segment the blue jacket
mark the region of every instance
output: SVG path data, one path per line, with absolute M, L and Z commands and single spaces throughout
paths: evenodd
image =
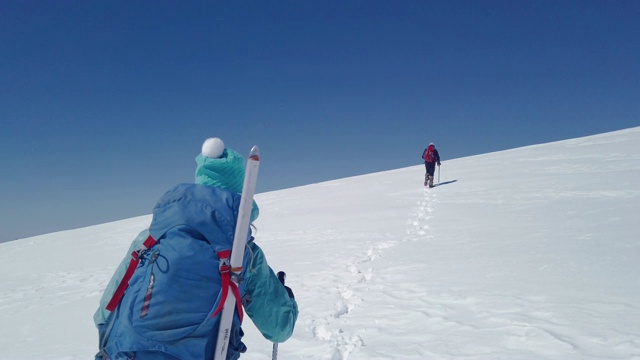
M 180 184 L 167 192 L 154 208 L 152 222 L 149 229 L 142 231 L 132 243 L 126 256 L 119 265 L 106 288 L 94 317 L 94 321 L 99 330 L 101 347 L 113 359 L 126 358 L 135 354 L 137 359 L 163 358 L 157 354 L 167 354 L 184 360 L 210 358 L 215 346 L 219 316 L 211 317 L 220 300 L 220 279 L 216 251 L 231 249 L 240 200 L 239 194 L 220 189 L 193 184 Z M 246 246 L 242 276 L 244 280 L 239 287 L 245 311 L 266 339 L 275 342 L 283 342 L 291 336 L 298 316 L 297 303 L 288 294 L 268 264 L 260 247 L 250 240 Z M 127 290 L 118 308 L 112 313 L 105 309 L 128 267 L 131 252 L 139 248 L 150 233 L 159 243 L 149 250 L 152 255 L 144 258 L 131 279 Z M 227 359 L 237 359 L 246 349 L 241 342 L 242 333 L 237 311 L 233 323 Z M 145 316 L 138 312 L 146 300 L 151 303 Z M 145 298 L 145 291 L 151 300 Z

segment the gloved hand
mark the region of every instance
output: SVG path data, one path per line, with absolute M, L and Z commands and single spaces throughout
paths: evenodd
M 289 287 L 285 285 L 286 286 L 284 286 L 287 291 L 289 296 L 291 299 L 295 299 L 294 294 L 290 287 Z
M 289 287 L 285 285 L 286 273 L 282 271 L 277 272 L 277 276 L 279 280 L 283 285 L 287 291 L 288 294 L 290 298 L 295 299 L 293 292 L 290 287 Z
M 441 164 L 442 163 L 438 162 L 437 165 L 440 166 Z

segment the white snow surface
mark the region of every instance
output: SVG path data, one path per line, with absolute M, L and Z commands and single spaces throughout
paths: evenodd
M 440 185 L 433 189 L 423 187 L 424 165 L 336 180 L 256 195 L 261 210 L 256 237 L 274 270 L 286 270 L 301 312 L 292 338 L 279 346 L 279 359 L 562 359 L 640 359 L 640 127 L 604 134 L 441 162 Z M 0 244 L 0 359 L 92 359 L 97 349 L 97 333 L 91 321 L 102 291 L 136 234 L 150 224 L 150 215 L 110 223 L 44 235 Z M 241 359 L 269 359 L 272 347 L 247 318 L 244 327 L 248 351 Z M 446 144 L 441 144 L 442 155 L 446 157 Z

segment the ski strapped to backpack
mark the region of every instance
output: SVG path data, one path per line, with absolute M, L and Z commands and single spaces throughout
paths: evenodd
M 243 186 L 235 230 L 233 246 L 230 256 L 230 271 L 228 275 L 230 279 L 228 287 L 223 284 L 223 292 L 227 292 L 226 299 L 222 300 L 223 305 L 216 346 L 214 360 L 225 360 L 226 358 L 234 311 L 234 308 L 241 307 L 239 293 L 235 293 L 234 288 L 236 289 L 240 280 L 240 274 L 243 269 L 242 265 L 250 223 L 253 201 L 259 166 L 259 149 L 255 145 L 251 150 L 246 165 Z M 227 291 L 230 286 L 231 294 Z
M 231 250 L 218 251 L 217 254 L 220 260 L 220 266 L 219 266 L 221 278 L 221 300 L 219 305 L 212 315 L 213 318 L 222 311 L 230 289 L 236 300 L 236 308 L 238 312 L 241 324 L 243 320 L 243 311 L 239 288 L 235 282 L 231 281 L 231 271 L 230 260 Z

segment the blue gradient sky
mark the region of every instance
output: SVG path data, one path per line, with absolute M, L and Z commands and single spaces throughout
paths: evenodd
M 419 164 L 422 150 L 431 140 L 437 144 L 443 160 L 640 126 L 640 5 L 639 1 L 368 1 L 253 1 L 215 2 L 141 1 L 4 1 L 0 3 L 1 80 L 0 95 L 0 241 L 91 225 L 150 213 L 157 198 L 176 183 L 193 181 L 196 156 L 205 137 L 220 136 L 228 146 L 245 154 L 254 143 L 261 147 L 262 161 L 258 192 L 267 191 Z

